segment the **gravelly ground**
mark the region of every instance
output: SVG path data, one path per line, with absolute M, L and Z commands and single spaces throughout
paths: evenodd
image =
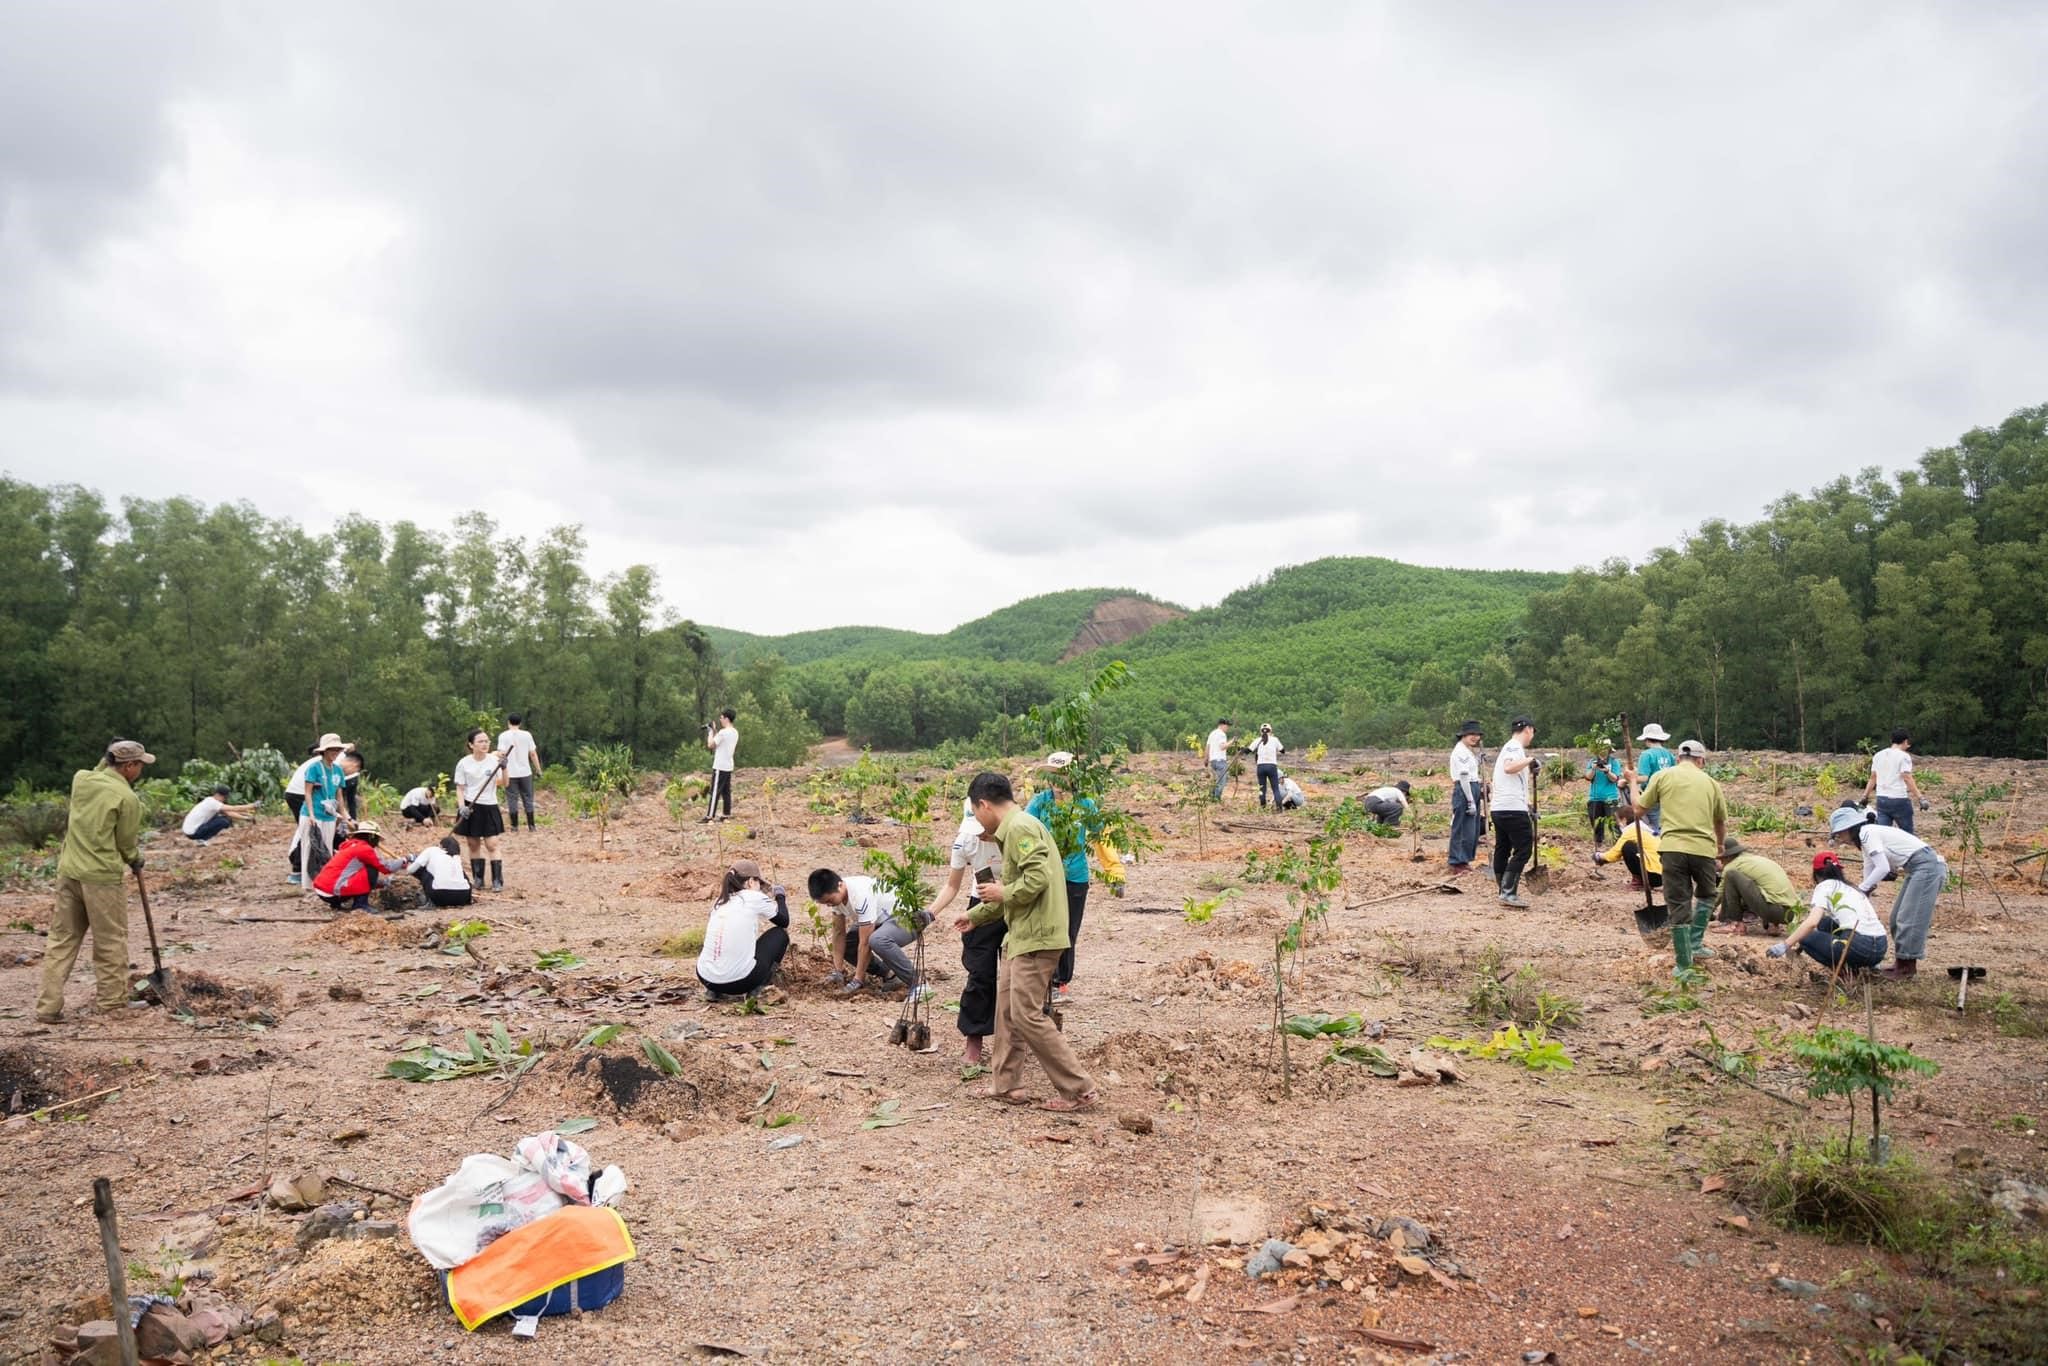
M 1106 1110 L 1074 1122 L 982 1102 L 960 1077 L 951 1015 L 938 1012 L 939 1051 L 918 1057 L 885 1044 L 894 1005 L 832 1000 L 814 985 L 822 960 L 801 943 L 790 1002 L 757 1017 L 691 1002 L 630 1010 L 477 993 L 484 974 L 470 959 L 414 947 L 427 915 L 387 933 L 233 919 L 313 913 L 281 883 L 281 822 L 236 831 L 203 851 L 160 837 L 151 856 L 172 964 L 277 998 L 260 1030 L 231 1010 L 183 1025 L 152 1009 L 39 1030 L 30 1018 L 35 966 L 6 967 L 0 1061 L 54 1099 L 128 1081 L 76 1121 L 0 1128 L 15 1183 L 0 1211 L 1 1341 L 29 1350 L 103 1282 L 87 1195 L 91 1175 L 113 1176 L 131 1258 L 210 1225 L 225 1235 L 207 1260 L 230 1299 L 280 1308 L 290 1350 L 313 1362 L 495 1361 L 511 1350 L 502 1324 L 462 1334 L 404 1239 L 291 1250 L 292 1217 L 229 1198 L 273 1172 L 324 1171 L 408 1196 L 436 1183 L 464 1157 L 577 1115 L 602 1121 L 579 1141 L 634 1182 L 623 1208 L 640 1249 L 624 1299 L 596 1316 L 547 1322 L 526 1360 L 665 1361 L 712 1341 L 792 1360 L 1514 1359 L 1548 1349 L 1564 1360 L 1830 1360 L 1956 1306 L 1898 1258 L 1726 1220 L 1741 1213 L 1724 1195 L 1699 1193 L 1719 1150 L 1801 1123 L 1798 1109 L 1712 1078 L 1683 1052 L 1702 1037 L 1700 1016 L 1643 1017 L 1642 989 L 1670 968 L 1633 934 L 1625 884 L 1586 875 L 1584 835 L 1565 835 L 1571 863 L 1530 913 L 1430 892 L 1335 914 L 1289 987 L 1290 1010 L 1356 1011 L 1383 1023 L 1396 1058 L 1434 1033 L 1477 1033 L 1462 1011 L 1473 957 L 1489 943 L 1586 1004 L 1585 1022 L 1560 1034 L 1579 1065 L 1554 1077 L 1472 1060 L 1457 1085 L 1403 1088 L 1299 1046 L 1294 1098 L 1279 1097 L 1266 982 L 1282 893 L 1253 884 L 1201 927 L 1162 913 L 1287 837 L 1262 825 L 1242 785 L 1201 845 L 1163 786 L 1171 760 L 1147 758 L 1140 795 L 1166 846 L 1133 870 L 1129 897 L 1091 899 L 1068 1032 L 1107 1083 Z M 2000 990 L 2042 1008 L 2045 898 L 2014 879 L 1989 896 L 1943 897 L 1929 966 L 1969 960 L 1995 966 L 1966 1019 L 1945 1008 L 1946 978 L 1879 994 L 1878 1031 L 1942 1062 L 1894 1114 L 1896 1140 L 1944 1171 L 1960 1148 L 1981 1169 L 2042 1179 L 2048 1150 L 2012 1118 L 2048 1114 L 2048 1043 L 2000 1036 L 1987 1007 Z M 510 892 L 483 900 L 481 953 L 498 968 L 526 968 L 536 951 L 573 946 L 590 965 L 556 977 L 571 1000 L 591 977 L 691 979 L 689 963 L 654 955 L 663 936 L 702 920 L 721 855 L 709 830 L 673 827 L 658 798 L 644 797 L 614 825 L 611 850 L 551 801 L 549 827 L 507 839 Z M 1353 1219 L 1405 1215 L 1427 1225 L 1457 1277 L 1408 1276 L 1388 1249 L 1253 1285 L 1228 1246 L 1154 1270 L 1127 1265 L 1140 1252 L 1186 1243 L 1196 1203 L 1236 1208 L 1260 1234 L 1293 1232 L 1310 1205 Z M 848 841 L 895 836 L 805 811 L 785 776 L 771 816 L 753 774 L 739 786 L 744 849 L 793 886 L 816 862 L 855 863 Z M 1763 940 L 1719 936 L 1705 1019 L 1733 1039 L 1827 1004 L 1793 967 L 1757 961 Z M 419 1086 L 381 1079 L 382 1065 L 407 1038 L 452 1039 L 497 1019 L 551 1054 L 512 1092 L 489 1078 Z M 604 1019 L 663 1037 L 686 1075 L 619 1106 L 576 1070 L 575 1038 Z M 1435 881 L 1443 844 L 1353 840 L 1344 897 L 1354 904 Z M 2024 804 L 1989 859 L 2011 858 L 2048 822 L 2041 764 L 1929 761 L 1952 781 L 2022 774 Z M 1351 765 L 1418 775 L 1441 756 L 1333 756 L 1311 796 L 1364 789 Z M 958 994 L 957 942 L 943 929 L 930 942 L 942 1002 Z M 1801 875 L 1811 840 L 1794 834 L 1754 840 Z M 5 919 L 43 923 L 46 892 L 0 896 Z M 1779 1273 L 1821 1284 L 1825 1314 L 1770 1287 Z M 771 1082 L 767 1112 L 802 1116 L 773 1134 L 748 1123 Z M 890 1099 L 911 1123 L 863 1131 L 861 1121 Z M 8 931 L 0 955 L 38 947 L 32 934 Z M 71 980 L 74 1009 L 91 1000 L 82 967 Z M 1152 1134 L 1126 1132 L 1118 1116 L 1150 1118 Z M 130 956 L 148 964 L 139 912 Z M 1846 1297 L 1878 1299 L 1884 1326 Z M 1813 1108 L 1815 1132 L 1840 1110 Z

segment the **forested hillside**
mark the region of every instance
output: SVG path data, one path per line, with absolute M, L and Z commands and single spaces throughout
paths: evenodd
M 1965 753 L 2042 755 L 2048 748 L 2048 405 L 2020 411 L 1995 428 L 1977 428 L 1892 480 L 1875 468 L 1775 502 L 1763 519 L 1744 526 L 1713 521 L 1636 569 L 1619 563 L 1575 574 L 1561 590 L 1537 595 L 1511 656 L 1530 703 L 1566 731 L 1625 708 L 1713 745 L 1845 750 L 1866 739 L 1882 744 L 1893 725 L 1910 726 L 1922 748 Z
M 2048 744 L 2048 409 L 2035 407 L 1928 454 L 1894 479 L 1875 470 L 1777 501 L 1753 524 L 1709 523 L 1638 567 L 1617 563 L 1567 576 L 1422 568 L 1378 559 L 1332 559 L 1284 569 L 1216 604 L 1102 650 L 1057 663 L 1097 604 L 1125 590 L 1081 590 L 1035 597 L 940 635 L 855 627 L 768 639 L 669 620 L 647 566 L 594 580 L 577 527 L 524 540 L 471 513 L 448 534 L 351 517 L 323 536 L 243 506 L 130 500 L 114 511 L 97 492 L 0 480 L 0 781 L 57 784 L 117 733 L 145 738 L 170 765 L 263 742 L 294 751 L 328 728 L 361 742 L 379 776 L 407 783 L 450 768 L 466 726 L 524 708 L 556 761 L 583 743 L 627 742 L 646 765 L 701 765 L 696 726 L 726 703 L 741 709 L 749 763 L 791 762 L 821 729 L 892 748 L 1003 735 L 998 720 L 1077 686 L 1109 657 L 1130 661 L 1133 684 L 1104 703 L 1107 729 L 1132 745 L 1173 746 L 1227 712 L 1246 725 L 1270 719 L 1291 742 L 1437 743 L 1468 714 L 1500 726 L 1509 710 L 1529 709 L 1557 737 L 1624 710 L 1715 745 L 1846 749 L 1904 723 L 1932 750 L 2041 755 Z
M 1398 737 L 1388 727 L 1430 724 L 1405 712 L 1410 687 L 1426 666 L 1449 678 L 1452 698 L 1463 694 L 1466 676 L 1483 683 L 1507 667 L 1487 670 L 1480 661 L 1500 655 L 1531 591 L 1562 583 L 1561 575 L 1424 568 L 1371 558 L 1333 558 L 1284 569 L 1210 607 L 1157 626 L 1140 636 L 1051 666 L 1097 601 L 1119 594 L 1096 590 L 1045 595 L 902 649 L 878 649 L 859 633 L 849 633 L 840 652 L 813 657 L 788 672 L 791 695 L 824 729 L 884 748 L 922 747 L 1001 731 L 989 723 L 1079 686 L 1109 658 L 1127 658 L 1134 666 L 1132 684 L 1103 704 L 1108 732 L 1139 749 L 1176 745 L 1190 729 L 1206 730 L 1221 711 L 1255 713 L 1297 733 L 1349 742 Z M 798 638 L 808 647 L 821 632 Z

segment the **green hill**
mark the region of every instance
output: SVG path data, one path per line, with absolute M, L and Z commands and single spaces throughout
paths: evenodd
M 1090 588 L 1033 596 L 937 635 L 892 628 L 859 626 L 820 629 L 779 636 L 761 636 L 719 627 L 703 627 L 730 668 L 774 653 L 793 666 L 829 659 L 910 660 L 965 659 L 1052 664 L 1062 657 L 1100 603 L 1130 597 L 1155 603 L 1159 601 L 1126 589 Z
M 1078 685 L 1107 659 L 1124 658 L 1133 665 L 1134 683 L 1106 706 L 1105 723 L 1135 747 L 1169 746 L 1227 713 L 1248 724 L 1269 719 L 1285 735 L 1336 740 L 1413 725 L 1433 734 L 1438 718 L 1404 712 L 1416 691 L 1427 708 L 1453 705 L 1478 664 L 1503 652 L 1531 594 L 1563 583 L 1562 574 L 1430 568 L 1364 557 L 1326 559 L 1282 569 L 1216 603 L 1060 663 L 1097 610 L 1129 612 L 1132 601 L 1179 613 L 1129 590 L 1087 589 L 1036 596 L 939 635 L 853 626 L 769 638 L 707 627 L 731 668 L 773 653 L 788 662 L 792 696 L 825 730 L 893 749 L 973 736 L 994 712 L 1016 713 Z
M 1172 746 L 1188 733 L 1206 732 L 1218 716 L 1230 715 L 1244 728 L 1269 721 L 1288 742 L 1304 745 L 1319 738 L 1346 744 L 1413 723 L 1432 737 L 1441 720 L 1422 712 L 1455 703 L 1484 663 L 1503 654 L 1533 592 L 1557 587 L 1566 576 L 1545 573 L 1427 568 L 1379 558 L 1330 558 L 1282 569 L 1210 607 L 1156 628 L 1137 639 L 1077 659 L 1060 671 L 1062 688 L 1112 657 L 1130 662 L 1133 683 L 1107 702 L 1105 722 L 1135 747 Z M 1412 721 L 1402 718 L 1413 693 L 1422 703 Z

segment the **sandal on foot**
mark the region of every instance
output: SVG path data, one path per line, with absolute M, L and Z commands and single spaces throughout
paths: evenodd
M 1056 1097 L 1041 1103 L 1041 1108 L 1058 1113 L 1080 1113 L 1090 1111 L 1096 1108 L 1100 1101 L 1099 1091 L 1092 1090 L 1074 1098 Z

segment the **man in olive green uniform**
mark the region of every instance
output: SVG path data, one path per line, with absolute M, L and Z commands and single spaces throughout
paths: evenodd
M 1781 867 L 1774 860 L 1747 850 L 1736 838 L 1726 838 L 1721 856 L 1722 878 L 1717 905 L 1717 919 L 1738 923 L 1745 915 L 1756 914 L 1767 927 L 1778 928 L 1804 915 L 1806 905 Z
M 1677 764 L 1656 773 L 1644 787 L 1638 774 L 1629 776 L 1632 804 L 1639 809 L 1659 809 L 1662 826 L 1659 849 L 1675 956 L 1674 977 L 1688 977 L 1695 959 L 1713 955 L 1702 943 L 1719 891 L 1718 857 L 1726 841 L 1727 806 L 1719 783 L 1705 772 L 1706 747 L 1698 740 L 1687 740 L 1679 747 Z
M 970 805 L 983 830 L 1002 850 L 1000 880 L 978 884 L 975 894 L 980 903 L 953 923 L 963 933 L 1000 917 L 1007 924 L 997 986 L 997 1012 L 989 1094 L 1013 1104 L 1029 1103 L 1022 1086 L 1025 1050 L 1036 1056 L 1059 1095 L 1043 1107 L 1061 1112 L 1091 1109 L 1100 1099 L 1093 1079 L 1085 1073 L 1044 1007 L 1061 955 L 1070 945 L 1065 875 L 1057 844 L 1043 825 L 1016 804 L 1013 788 L 1005 775 L 988 772 L 976 776 L 969 788 Z
M 123 879 L 128 868 L 139 870 L 143 864 L 139 853 L 140 803 L 132 787 L 153 756 L 137 741 L 115 740 L 94 770 L 77 772 L 72 783 L 67 828 L 59 861 L 55 906 L 47 936 L 41 988 L 35 1011 L 39 1023 L 57 1023 L 62 1019 L 64 985 L 89 930 L 92 937 L 98 1006 L 101 1012 L 122 1010 L 129 998 L 127 921 Z

